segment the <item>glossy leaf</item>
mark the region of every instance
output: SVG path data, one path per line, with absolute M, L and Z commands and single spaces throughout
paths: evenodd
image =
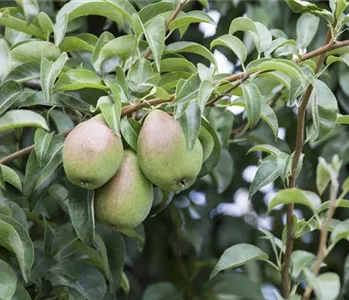
M 312 253 L 302 250 L 297 250 L 292 253 L 291 259 L 292 263 L 292 272 L 291 274 L 293 279 L 298 279 L 301 274 L 305 268 L 310 269 L 311 269 L 316 259 L 316 255 Z
M 33 264 L 34 260 L 34 247 L 32 242 L 26 229 L 22 225 L 12 218 L 4 215 L 0 215 L 0 234 L 1 236 L 0 245 L 15 253 L 16 256 L 19 263 L 20 269 L 24 280 L 27 281 L 28 276 Z
M 279 149 L 271 145 L 265 144 L 260 144 L 262 145 L 257 145 L 249 149 L 247 153 L 248 153 L 256 151 L 262 151 L 270 154 L 276 156 L 282 152 Z
M 12 110 L 7 112 L 2 116 L 0 118 L 0 133 L 11 129 L 17 128 L 28 127 L 37 127 L 42 128 L 46 130 L 49 130 L 45 119 L 39 114 L 35 112 L 27 110 Z
M 277 162 L 276 157 L 270 157 L 270 159 L 267 159 L 262 162 L 258 168 L 255 177 L 254 177 L 249 190 L 249 196 L 250 198 L 263 187 L 275 181 L 280 175 Z
M 5 300 L 10 299 L 14 299 L 12 298 L 15 293 L 17 283 L 17 279 L 16 274 L 10 266 L 4 261 L 0 259 L 0 277 L 2 278 L 2 282 L 0 286 L 0 298 Z
M 198 137 L 200 132 L 201 120 L 201 113 L 199 105 L 197 102 L 193 102 L 188 105 L 183 115 L 178 119 L 185 137 L 187 149 L 190 151 L 194 148 L 195 143 L 199 142 L 198 141 Z
M 337 244 L 340 240 L 345 239 L 347 239 L 348 241 L 349 235 L 349 220 L 346 220 L 339 223 L 339 224 L 335 226 L 333 231 L 331 234 L 331 243 L 333 244 Z
M 215 65 L 217 64 L 213 55 L 208 49 L 201 45 L 197 43 L 193 42 L 188 42 L 182 41 L 184 42 L 176 42 L 172 43 L 167 46 L 167 51 L 177 52 L 182 53 L 194 53 L 198 55 L 202 56 L 208 60 Z
M 253 83 L 245 83 L 242 87 L 243 91 L 243 95 L 246 103 L 247 117 L 247 118 L 249 122 L 249 126 L 252 127 L 256 126 L 260 118 L 261 114 L 261 105 L 262 101 L 260 92 L 259 91 L 257 86 Z
M 137 151 L 137 144 L 138 136 L 140 129 L 141 125 L 135 120 L 133 119 L 129 119 L 125 117 L 121 119 L 120 127 L 121 131 L 123 137 L 127 143 L 133 150 Z
M 194 23 L 207 23 L 212 25 L 216 25 L 214 20 L 207 14 L 202 11 L 194 10 L 188 12 L 184 14 L 179 15 L 176 19 L 171 22 L 169 27 L 170 31 L 174 30 L 177 28 Z
M 98 100 L 96 108 L 100 109 L 105 120 L 108 125 L 111 129 L 116 135 L 120 136 L 120 123 L 121 109 L 121 105 L 120 101 L 119 104 L 115 103 L 113 99 L 109 96 L 102 96 Z
M 41 86 L 47 102 L 51 102 L 51 98 L 53 93 L 53 87 L 56 80 L 58 76 L 62 70 L 64 66 L 64 65 L 68 59 L 68 55 L 66 53 L 62 53 L 58 59 L 54 62 L 52 63 L 49 61 L 44 57 L 42 57 L 41 64 L 40 76 L 41 80 Z
M 149 89 L 149 86 L 145 85 L 144 84 L 146 80 L 153 76 L 153 72 L 151 64 L 149 60 L 144 59 L 140 59 L 132 66 L 127 75 L 128 83 L 129 88 L 133 91 L 139 93 L 144 92 Z
M 160 72 L 160 63 L 162 54 L 164 50 L 165 38 L 165 21 L 163 17 L 160 16 L 153 19 L 146 24 L 144 29 L 144 33 L 150 48 L 156 64 L 158 72 Z
M 37 0 L 16 0 L 17 3 L 22 7 L 27 23 L 30 24 L 37 16 L 39 12 L 39 6 L 37 2 Z
M 26 290 L 21 284 L 17 283 L 16 289 L 14 294 L 11 300 L 31 300 L 31 298 L 27 291 Z
M 18 99 L 22 92 L 22 88 L 19 84 L 14 81 L 10 81 L 6 82 L 0 86 L 0 116 L 8 110 Z
M 301 190 L 297 188 L 292 188 L 290 189 L 280 190 L 270 202 L 268 208 L 268 212 L 269 212 L 276 206 L 280 204 L 286 204 L 293 203 L 300 204 L 304 205 L 308 207 L 314 212 L 316 212 L 320 206 L 321 205 L 321 201 L 319 197 L 314 193 L 309 191 Z
M 34 140 L 36 156 L 40 167 L 42 167 L 43 163 L 44 163 L 45 157 L 49 149 L 54 133 L 49 133 L 39 128 L 39 129 L 36 130 Z
M 331 166 L 321 157 L 319 157 L 319 162 L 317 166 L 316 175 L 316 184 L 320 195 L 322 195 L 325 190 L 330 182 L 331 180 Z
M 314 125 L 314 136 L 311 137 L 314 139 L 322 139 L 331 132 L 334 127 L 336 123 L 338 110 L 337 101 L 334 95 L 327 85 L 322 81 L 315 79 L 313 86 L 314 87 L 311 99 L 312 103 L 312 114 Z
M 233 19 L 233 20 L 230 25 L 229 32 L 231 35 L 238 31 L 245 31 L 249 32 L 252 36 L 258 52 L 262 51 L 260 47 L 261 43 L 259 33 L 257 27 L 254 22 L 250 19 L 245 17 L 240 17 Z
M 94 208 L 94 191 L 92 190 L 83 189 L 79 187 L 71 185 L 69 189 L 69 200 L 68 204 L 70 217 L 76 233 L 79 238 L 87 245 L 93 246 L 95 238 L 95 231 Z
M 317 17 L 309 13 L 306 13 L 301 15 L 297 22 L 297 46 L 300 48 L 305 48 L 309 46 L 316 34 L 318 29 L 320 19 Z
M 223 46 L 231 50 L 238 58 L 242 63 L 246 61 L 247 55 L 247 51 L 244 45 L 241 41 L 241 40 L 231 35 L 222 35 L 211 42 L 210 46 L 211 50 L 214 47 L 219 46 Z
M 97 89 L 106 90 L 107 89 L 103 82 L 102 78 L 92 71 L 84 69 L 77 69 L 75 70 L 70 70 L 63 74 L 58 80 L 55 85 L 55 91 L 66 91 L 77 90 L 85 88 L 93 88 Z
M 210 278 L 211 280 L 215 276 L 221 271 L 238 267 L 243 265 L 250 261 L 257 260 L 268 260 L 268 255 L 257 247 L 253 245 L 247 244 L 239 244 L 232 246 L 224 251 L 218 262 L 211 273 Z
M 22 191 L 22 183 L 21 179 L 17 173 L 9 167 L 4 165 L 1 165 L 2 179 L 3 181 L 8 183 L 17 188 L 17 190 Z

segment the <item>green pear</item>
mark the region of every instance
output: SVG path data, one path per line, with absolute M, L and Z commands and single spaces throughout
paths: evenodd
M 202 145 L 203 149 L 203 161 L 207 161 L 205 160 L 209 157 L 213 150 L 214 146 L 214 140 L 213 138 L 207 129 L 202 126 L 201 127 L 199 137 L 199 139 Z
M 130 150 L 125 150 L 123 161 L 118 171 L 110 181 L 100 188 L 96 190 L 95 199 L 95 210 L 96 218 L 101 222 L 105 224 L 114 226 L 121 230 L 135 227 L 142 223 L 149 213 L 152 206 L 153 198 L 153 185 L 142 173 L 138 165 L 138 160 L 136 154 Z
M 65 141 L 63 149 L 63 165 L 67 178 L 74 184 L 87 189 L 96 189 L 109 181 L 111 177 L 115 175 L 120 166 L 123 155 L 123 147 L 121 139 L 113 133 L 104 120 L 101 114 L 81 123 L 70 132 Z
M 190 152 L 187 148 L 185 138 L 179 122 L 173 119 L 166 113 L 160 110 L 153 110 L 146 118 L 139 134 L 137 146 L 137 152 L 140 168 L 149 180 L 162 189 L 168 191 L 179 191 L 187 188 L 194 183 L 202 165 L 203 159 L 203 150 L 199 140 L 196 141 L 192 150 Z

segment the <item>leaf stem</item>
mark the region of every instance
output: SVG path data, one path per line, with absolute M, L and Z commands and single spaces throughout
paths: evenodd
M 184 6 L 188 3 L 188 0 L 181 0 L 178 4 L 176 8 L 173 12 L 165 26 L 165 33 L 167 33 L 169 29 L 169 27 L 171 23 L 178 15 L 182 10 Z M 149 47 L 148 49 L 144 56 L 145 59 L 149 58 L 150 54 L 151 56 L 152 51 Z
M 292 188 L 296 186 L 297 170 L 299 165 L 304 143 L 304 129 L 306 112 L 307 108 L 313 88 L 312 84 L 309 84 L 302 98 L 298 113 L 297 125 L 296 142 L 292 164 L 291 174 L 289 178 L 289 188 Z M 289 272 L 291 263 L 291 257 L 293 249 L 293 222 L 294 204 L 290 203 L 287 207 L 287 219 L 286 224 L 287 228 L 286 251 L 285 250 L 284 262 L 282 270 L 282 289 L 284 298 L 288 298 L 290 293 L 290 276 Z M 329 50 L 332 39 L 332 37 L 330 29 L 327 33 L 324 46 L 305 55 L 308 59 L 313 56 L 319 56 L 316 63 L 315 74 L 318 73 L 325 59 L 325 53 Z

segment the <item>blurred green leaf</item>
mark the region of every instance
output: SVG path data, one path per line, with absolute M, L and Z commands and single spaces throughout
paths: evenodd
M 261 114 L 261 105 L 262 101 L 260 92 L 259 91 L 257 86 L 253 83 L 246 83 L 242 85 L 243 95 L 246 103 L 247 117 L 247 118 L 249 122 L 249 126 L 253 128 L 258 122 L 260 118 Z
M 98 99 L 96 107 L 100 109 L 105 120 L 108 125 L 111 129 L 116 135 L 120 136 L 120 125 L 121 107 L 121 103 L 115 103 L 111 97 L 109 96 L 103 96 Z
M 2 180 L 10 184 L 15 187 L 20 191 L 22 191 L 22 182 L 18 174 L 13 170 L 9 167 L 1 164 Z
M 316 173 L 316 184 L 320 195 L 322 195 L 325 190 L 330 182 L 331 180 L 331 166 L 321 157 L 319 157 L 319 162 L 317 166 Z
M 298 13 L 307 13 L 307 12 L 323 17 L 327 21 L 330 23 L 333 23 L 333 19 L 334 19 L 333 15 L 327 10 L 326 9 L 322 9 L 315 4 L 312 3 L 307 1 L 299 0 L 286 0 L 286 2 L 292 10 Z
M 228 187 L 231 183 L 232 178 L 234 173 L 234 163 L 232 158 L 228 150 L 222 147 L 219 161 L 215 168 L 213 169 L 212 174 L 213 177 L 217 185 L 217 190 L 218 194 L 220 194 L 224 192 Z
M 198 137 L 200 132 L 201 120 L 201 115 L 200 108 L 197 102 L 191 102 L 186 109 L 184 113 L 179 119 L 180 125 L 185 137 L 187 149 L 190 151 L 193 149 L 195 144 L 198 143 Z
M 241 40 L 237 38 L 234 36 L 226 34 L 219 37 L 215 39 L 211 42 L 210 46 L 211 50 L 214 47 L 219 46 L 223 46 L 231 50 L 238 58 L 242 63 L 244 63 L 247 57 L 247 51 L 244 45 L 241 41 Z
M 120 127 L 121 131 L 123 137 L 127 143 L 133 150 L 137 151 L 137 144 L 138 136 L 140 129 L 141 125 L 135 120 L 131 118 L 130 120 L 126 117 L 121 119 Z
M 180 27 L 194 23 L 207 23 L 212 25 L 216 25 L 215 21 L 207 14 L 202 11 L 194 10 L 188 12 L 184 14 L 179 15 L 176 19 L 171 22 L 169 27 L 170 31 L 172 31 Z
M 45 157 L 49 149 L 54 133 L 54 132 L 49 133 L 40 128 L 35 131 L 35 135 L 34 140 L 36 156 L 38 161 L 39 166 L 42 167 L 44 162 Z
M 306 276 L 308 283 L 314 290 L 316 297 L 316 299 L 321 300 L 332 300 L 336 299 L 339 294 L 340 290 L 340 279 L 338 275 L 334 273 L 329 272 L 325 273 L 322 274 L 317 277 L 307 269 L 303 269 Z
M 147 81 L 146 80 L 153 76 L 153 72 L 152 67 L 150 61 L 143 58 L 139 60 L 132 66 L 127 75 L 127 80 L 129 88 L 133 91 L 139 93 L 147 91 L 149 88 L 149 86 L 143 84 Z
M 54 30 L 54 26 L 53 23 L 50 18 L 46 13 L 41 11 L 38 15 L 38 21 L 42 30 L 46 35 L 46 39 L 48 40 L 50 35 Z
M 176 299 L 180 300 L 182 299 L 177 291 L 175 286 L 172 283 L 168 282 L 158 282 L 160 283 L 153 284 L 148 286 L 144 293 L 142 297 L 142 300 L 152 300 L 171 299 Z
M 344 239 L 348 240 L 349 234 L 349 220 L 346 220 L 339 223 L 339 224 L 335 226 L 333 231 L 331 234 L 331 242 L 333 245 L 337 244 L 340 240 Z
M 31 298 L 27 291 L 26 290 L 21 284 L 17 283 L 15 294 L 13 295 L 12 300 L 31 300 Z
M 2 278 L 2 282 L 0 286 L 0 298 L 5 300 L 10 299 L 14 299 L 12 298 L 15 293 L 17 283 L 17 279 L 16 274 L 10 266 L 4 261 L 0 259 L 0 277 Z
M 0 240 L 0 245 L 13 252 L 16 256 L 19 263 L 20 268 L 23 278 L 26 282 L 34 261 L 34 247 L 32 242 L 26 229 L 19 223 L 11 217 L 6 216 L 0 214 L 0 234 L 2 238 Z
M 16 0 L 17 4 L 21 6 L 24 12 L 25 18 L 28 24 L 30 24 L 37 16 L 39 12 L 39 6 L 37 2 L 37 0 Z
M 238 267 L 243 265 L 250 261 L 255 260 L 268 260 L 268 255 L 257 247 L 253 245 L 247 244 L 241 244 L 232 246 L 224 251 L 218 262 L 214 268 L 210 276 L 210 281 L 214 277 L 221 271 Z
M 258 52 L 261 52 L 261 42 L 259 32 L 255 23 L 251 19 L 244 17 L 240 17 L 233 19 L 233 20 L 230 25 L 229 30 L 229 34 L 233 35 L 235 32 L 240 31 L 246 31 L 250 33 L 251 34 L 255 44 Z
M 305 268 L 310 269 L 311 269 L 316 259 L 316 255 L 312 253 L 302 250 L 297 250 L 292 253 L 291 259 L 292 263 L 292 271 L 291 275 L 294 280 L 296 280 L 301 274 Z

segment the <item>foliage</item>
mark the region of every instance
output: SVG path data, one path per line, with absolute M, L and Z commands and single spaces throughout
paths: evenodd
M 38 0 L 17 0 L 0 3 L 0 292 L 0 299 L 234 299 L 239 297 L 247 299 L 298 299 L 312 295 L 318 299 L 346 299 L 349 291 L 349 258 L 346 251 L 349 234 L 347 194 L 349 190 L 348 163 L 349 81 L 348 1 L 342 0 L 316 3 L 298 0 L 250 2 L 246 1 L 188 1 L 74 0 L 68 1 Z M 134 229 L 119 230 L 101 224 L 95 219 L 93 210 L 94 192 L 71 186 L 62 169 L 62 149 L 65 136 L 79 123 L 101 112 L 112 131 L 123 139 L 125 148 L 137 149 L 137 140 L 144 116 L 155 107 L 171 113 L 180 123 L 189 150 L 204 131 L 213 142 L 196 182 L 188 189 L 174 195 L 156 188 L 152 211 L 144 223 Z M 204 24 L 215 30 L 216 34 L 207 37 L 200 31 Z M 250 175 L 250 169 L 256 170 L 253 180 Z M 229 59 L 223 65 L 221 54 Z M 219 12 L 219 22 L 212 17 Z M 285 204 L 290 214 L 285 216 Z

